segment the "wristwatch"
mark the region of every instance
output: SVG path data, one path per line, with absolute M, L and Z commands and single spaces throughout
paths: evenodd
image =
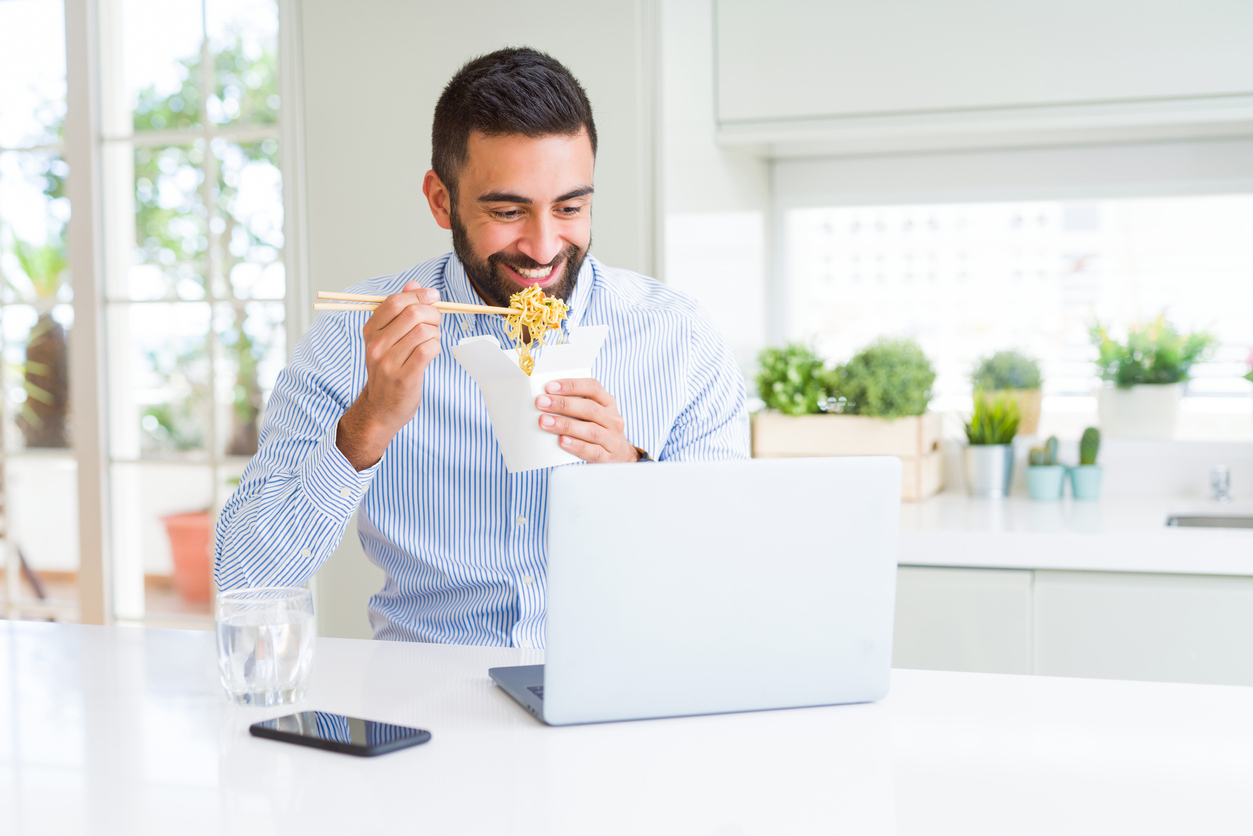
M 637 463 L 642 462 L 653 462 L 654 460 L 647 451 L 639 447 L 634 447 L 639 456 Z

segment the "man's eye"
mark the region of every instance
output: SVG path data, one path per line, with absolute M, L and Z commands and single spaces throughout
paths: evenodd
M 521 216 L 521 210 L 499 210 L 494 212 L 494 216 L 503 220 L 510 220 Z
M 579 214 L 582 208 L 581 206 L 567 206 L 558 208 L 558 213 L 567 216 L 573 216 Z

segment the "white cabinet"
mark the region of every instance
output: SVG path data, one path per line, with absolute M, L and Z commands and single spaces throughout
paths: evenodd
M 1141 0 L 1054 0 L 1048 3 L 965 0 L 961 3 L 922 3 L 909 0 L 772 0 L 717 0 L 715 27 L 719 140 L 727 144 L 765 145 L 774 156 L 837 152 L 988 146 L 993 135 L 1017 145 L 1035 139 L 1069 143 L 1119 138 L 1166 139 L 1247 132 L 1253 100 L 1253 3 L 1216 0 L 1146 3 Z
M 899 567 L 893 661 L 894 667 L 1001 673 L 1031 673 L 1031 601 L 1032 571 L 958 568 Z
M 1253 577 L 1084 572 L 1036 571 L 1034 590 L 1034 670 L 1037 674 L 1103 678 L 1225 684 L 1253 685 Z
M 1253 577 L 1156 573 L 1005 570 L 903 566 L 898 571 L 894 667 L 1217 684 L 1253 685 Z

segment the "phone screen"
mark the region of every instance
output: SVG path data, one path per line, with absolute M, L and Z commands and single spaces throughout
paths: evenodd
M 367 720 L 322 711 L 305 711 L 253 724 L 250 729 L 254 736 L 265 737 L 353 754 L 373 755 L 427 742 L 431 736 L 430 731 L 404 726 Z

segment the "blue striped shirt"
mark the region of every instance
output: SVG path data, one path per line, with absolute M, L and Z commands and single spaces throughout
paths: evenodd
M 421 406 L 374 466 L 358 473 L 336 447 L 337 423 L 367 382 L 362 329 L 367 313 L 339 312 L 319 314 L 278 379 L 267 408 L 258 451 L 217 523 L 214 573 L 219 588 L 305 584 L 335 549 L 353 512 L 366 555 L 386 573 L 385 587 L 370 599 L 369 616 L 376 638 L 482 645 L 543 647 L 544 637 L 546 558 L 546 498 L 549 469 L 510 474 L 497 447 L 479 389 L 449 350 L 463 337 L 490 334 L 509 346 L 502 316 L 447 314 L 441 320 L 441 351 L 425 372 Z M 570 304 L 569 326 L 607 324 L 609 333 L 591 371 L 616 400 L 630 441 L 662 461 L 725 460 L 749 457 L 744 381 L 728 349 L 696 302 L 657 282 L 629 271 L 606 268 L 589 255 L 584 262 Z M 439 290 L 443 301 L 481 303 L 458 260 L 450 254 L 397 274 L 358 284 L 351 292 L 387 295 L 411 280 Z

